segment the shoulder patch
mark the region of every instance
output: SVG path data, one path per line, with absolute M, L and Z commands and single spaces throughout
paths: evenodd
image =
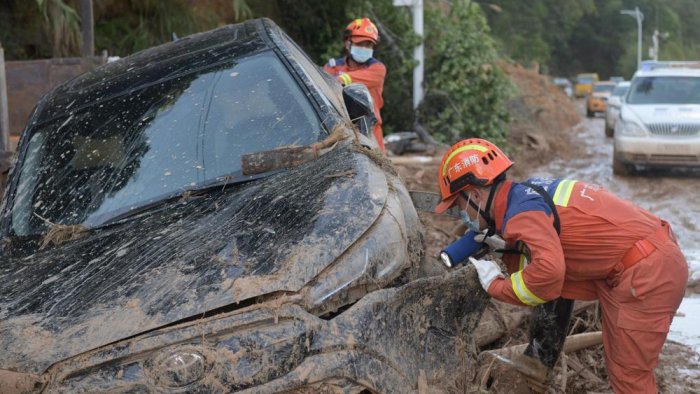
M 372 57 L 364 64 L 368 67 L 376 65 L 378 65 L 385 68 L 386 67 L 381 61 L 377 59 Z
M 549 217 L 552 213 L 550 207 L 540 194 L 521 184 L 517 183 L 513 183 L 508 195 L 507 207 L 501 231 L 505 232 L 508 221 L 513 217 L 520 213 L 530 211 L 539 211 L 543 212 Z M 529 179 L 528 182 L 541 186 L 551 193 L 549 190 L 553 182 L 548 185 L 536 183 Z M 554 180 L 557 184 L 559 180 Z

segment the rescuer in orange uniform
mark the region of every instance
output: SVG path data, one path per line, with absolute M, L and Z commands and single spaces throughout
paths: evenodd
M 506 179 L 505 173 L 513 164 L 500 149 L 486 140 L 473 138 L 461 141 L 453 146 L 444 156 L 439 171 L 439 184 L 443 201 L 435 209 L 439 213 L 457 204 L 464 211 L 469 228 L 486 231 L 475 238 L 492 246 L 505 244 L 504 260 L 509 276 L 505 275 L 495 261 L 470 259 L 477 271 L 483 288 L 495 299 L 517 305 L 536 306 L 564 300 L 599 300 L 602 316 L 604 350 L 611 385 L 616 393 L 657 393 L 654 370 L 673 317 L 683 297 L 688 276 L 687 263 L 677 244 L 668 223 L 639 207 L 614 195 L 598 185 L 567 179 L 532 178 L 520 184 Z M 564 334 L 571 314 L 565 316 Z
M 382 96 L 386 70 L 385 65 L 373 57 L 373 51 L 379 40 L 379 34 L 375 25 L 367 18 L 353 20 L 346 28 L 343 35 L 344 46 L 347 53 L 345 57 L 331 60 L 324 66 L 324 70 L 334 76 L 343 86 L 356 82 L 366 85 L 372 97 L 374 104 L 374 111 L 377 121 L 374 130 L 374 135 L 382 151 L 386 151 L 383 142 L 382 121 L 380 111 L 384 104 Z

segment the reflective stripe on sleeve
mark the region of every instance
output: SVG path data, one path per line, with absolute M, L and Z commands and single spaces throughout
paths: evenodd
M 352 79 L 349 74 L 345 73 L 342 73 L 337 76 L 341 79 L 341 83 L 344 85 L 347 85 L 351 83 L 352 83 Z
M 520 254 L 519 265 L 519 270 L 521 271 L 528 265 L 528 261 L 526 255 L 523 253 Z
M 515 294 L 522 303 L 529 306 L 537 306 L 546 302 L 544 301 L 532 293 L 526 286 L 522 278 L 522 270 L 514 273 L 510 276 L 512 284 L 513 289 Z
M 573 180 L 563 179 L 558 185 L 554 194 L 553 199 L 554 204 L 560 206 L 565 207 L 567 206 L 574 186 L 577 181 Z

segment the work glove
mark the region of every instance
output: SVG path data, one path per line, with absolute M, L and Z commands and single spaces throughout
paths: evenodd
M 488 230 L 484 230 L 484 232 L 477 234 L 474 238 L 475 242 L 485 243 L 488 245 L 491 251 L 497 258 L 502 258 L 503 253 L 495 252 L 497 250 L 501 250 L 505 249 L 506 245 L 505 241 L 501 237 L 496 234 L 489 236 L 486 235 Z
M 505 278 L 502 272 L 500 266 L 496 262 L 489 260 L 480 259 L 476 259 L 472 257 L 469 257 L 469 261 L 474 265 L 477 271 L 479 279 L 483 289 L 487 292 L 491 283 L 497 278 Z

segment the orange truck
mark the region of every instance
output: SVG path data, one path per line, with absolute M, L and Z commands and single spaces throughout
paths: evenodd
M 607 100 L 610 96 L 616 85 L 616 83 L 612 81 L 601 81 L 593 83 L 591 94 L 588 95 L 586 106 L 586 113 L 587 117 L 592 117 L 599 112 L 605 112 L 607 107 Z

